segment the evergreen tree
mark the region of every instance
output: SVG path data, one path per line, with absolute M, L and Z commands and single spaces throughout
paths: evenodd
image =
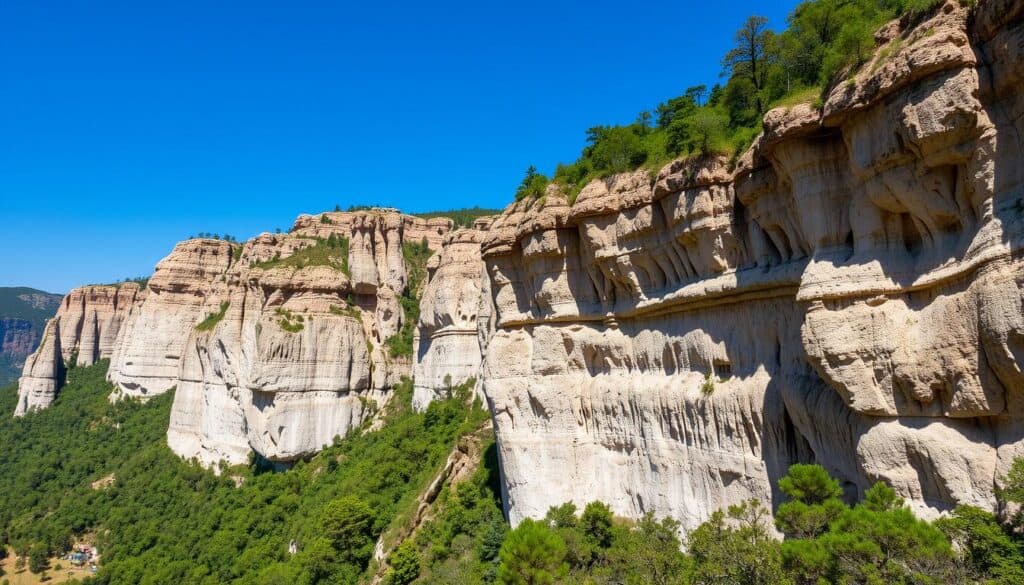
M 565 560 L 566 552 L 565 543 L 549 528 L 541 522 L 526 519 L 514 530 L 510 532 L 500 552 L 501 563 L 497 573 L 498 581 L 504 585 L 544 585 L 556 583 L 567 574 L 568 566 Z

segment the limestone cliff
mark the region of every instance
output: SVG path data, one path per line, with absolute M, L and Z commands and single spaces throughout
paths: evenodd
M 571 206 L 555 186 L 543 198 L 514 203 L 495 221 L 482 245 L 495 321 L 483 364 L 484 389 L 493 411 L 512 521 L 539 515 L 562 501 L 608 501 L 617 514 L 635 517 L 648 511 L 674 516 L 691 528 L 719 508 L 751 497 L 776 502 L 775 482 L 792 462 L 815 461 L 840 478 L 851 496 L 884 479 L 926 517 L 961 503 L 995 508 L 994 488 L 1014 457 L 1024 455 L 1024 336 L 1022 236 L 1024 228 L 1024 100 L 1019 91 L 1024 73 L 1024 2 L 985 2 L 975 14 L 951 1 L 925 22 L 898 21 L 878 32 L 878 56 L 828 94 L 820 111 L 806 104 L 768 113 L 764 132 L 734 166 L 717 157 L 673 162 L 655 174 L 639 171 L 591 183 Z
M 415 404 L 421 408 L 448 386 L 476 377 L 492 411 L 510 519 L 543 515 L 552 504 L 604 500 L 621 516 L 670 515 L 692 528 L 716 509 L 751 498 L 776 503 L 776 480 L 795 462 L 821 463 L 856 497 L 875 481 L 885 480 L 921 514 L 929 517 L 963 503 L 996 509 L 995 489 L 1014 457 L 1024 456 L 1024 102 L 1024 0 L 990 0 L 970 9 L 950 1 L 928 18 L 894 21 L 878 32 L 876 56 L 826 95 L 820 108 L 805 104 L 773 110 L 764 117 L 764 132 L 736 161 L 714 156 L 673 161 L 657 172 L 639 170 L 590 183 L 571 201 L 560 185 L 509 206 L 500 216 L 456 232 L 448 220 L 422 220 L 384 209 L 299 216 L 289 234 L 263 234 L 241 245 L 213 240 L 188 240 L 158 265 L 147 290 L 110 313 L 75 302 L 49 323 L 41 348 L 26 363 L 18 412 L 50 403 L 58 389 L 64 361 L 76 350 L 82 364 L 110 354 L 110 375 L 122 395 L 149 396 L 177 386 L 168 437 L 172 450 L 207 464 L 243 462 L 252 451 L 275 462 L 303 458 L 365 420 L 400 375 L 415 372 Z M 425 240 L 433 252 L 421 301 L 413 364 L 389 358 L 384 342 L 403 329 L 400 297 L 411 281 L 403 245 Z M 103 322 L 119 313 L 116 331 Z
M 411 363 L 390 358 L 383 343 L 400 329 L 404 316 L 399 299 L 408 282 L 402 244 L 423 242 L 436 251 L 451 228 L 451 220 L 415 218 L 387 208 L 300 216 L 288 234 L 262 234 L 242 244 L 203 238 L 181 242 L 157 266 L 143 293 L 134 285 L 77 288 L 65 298 L 58 316 L 50 323 L 41 347 L 25 366 L 18 413 L 51 404 L 63 379 L 64 362 L 75 354 L 80 364 L 89 364 L 102 357 L 111 357 L 110 377 L 117 395 L 144 398 L 177 387 L 168 433 L 169 446 L 184 457 L 195 457 L 206 464 L 245 462 L 251 450 L 272 461 L 289 461 L 312 454 L 359 423 L 386 399 L 400 376 L 410 374 Z
M 123 323 L 139 298 L 144 296 L 136 282 L 129 282 L 117 285 L 94 285 L 73 289 L 63 298 L 55 315 L 46 326 L 39 349 L 27 360 L 19 384 L 19 399 L 15 415 L 21 415 L 32 409 L 44 408 L 52 403 L 63 381 L 64 366 L 73 360 L 75 365 L 91 365 L 101 359 L 110 358 Z
M 398 298 L 408 283 L 402 243 L 425 241 L 438 247 L 451 225 L 447 220 L 429 222 L 387 209 L 299 217 L 289 235 L 261 234 L 234 252 L 237 259 L 207 286 L 192 323 L 209 315 L 199 326 L 192 326 L 179 338 L 183 348 L 173 382 L 177 386 L 168 435 L 169 446 L 184 457 L 195 457 L 205 464 L 245 462 L 251 450 L 272 461 L 290 461 L 310 455 L 359 424 L 390 397 L 389 391 L 401 375 L 410 375 L 409 362 L 391 359 L 384 344 L 402 325 L 403 314 Z
M 490 224 L 489 217 L 476 221 L 471 229 L 462 229 L 449 234 L 444 240 L 440 253 L 432 257 L 427 267 L 428 278 L 421 296 L 420 317 L 417 327 L 414 348 L 415 361 L 413 372 L 415 384 L 413 402 L 414 407 L 422 409 L 441 392 L 463 383 L 472 378 L 479 380 L 482 351 L 478 333 L 478 321 L 487 317 L 480 312 L 489 305 L 482 303 L 482 282 L 485 277 L 480 245 Z

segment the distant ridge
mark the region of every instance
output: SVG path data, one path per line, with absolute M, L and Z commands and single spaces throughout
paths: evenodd
M 63 296 L 27 287 L 0 287 L 0 387 L 18 380 L 26 357 L 38 347 L 45 321 L 55 313 Z

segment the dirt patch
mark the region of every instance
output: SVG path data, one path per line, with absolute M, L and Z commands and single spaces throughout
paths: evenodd
M 91 488 L 94 490 L 102 490 L 107 488 L 111 486 L 116 480 L 116 475 L 112 473 L 91 483 Z
M 13 550 L 8 547 L 6 556 L 0 563 L 4 573 L 0 578 L 0 583 L 6 580 L 12 585 L 48 585 L 66 583 L 73 580 L 82 581 L 93 574 L 88 567 L 74 568 L 69 561 L 61 560 L 55 557 L 49 559 L 50 570 L 45 571 L 50 580 L 43 581 L 40 575 L 33 574 L 28 570 L 27 565 L 19 571 L 15 570 L 16 558 Z M 61 569 L 55 569 L 59 565 Z

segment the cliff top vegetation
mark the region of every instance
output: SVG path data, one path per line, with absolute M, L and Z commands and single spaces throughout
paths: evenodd
M 761 129 L 763 115 L 772 107 L 809 103 L 820 108 L 822 96 L 869 60 L 875 49 L 874 31 L 885 22 L 902 15 L 924 15 L 941 4 L 941 0 L 809 0 L 798 5 L 787 18 L 787 28 L 781 32 L 771 30 L 765 17 L 751 15 L 735 34 L 735 46 L 721 59 L 723 83 L 691 86 L 680 95 L 668 99 L 651 110 L 640 111 L 632 124 L 594 126 L 586 130 L 586 145 L 576 161 L 558 164 L 550 178 L 530 166 L 515 194 L 515 200 L 542 196 L 549 181 L 563 186 L 571 202 L 589 181 L 645 167 L 654 171 L 675 158 L 716 153 L 734 157 L 748 147 Z

